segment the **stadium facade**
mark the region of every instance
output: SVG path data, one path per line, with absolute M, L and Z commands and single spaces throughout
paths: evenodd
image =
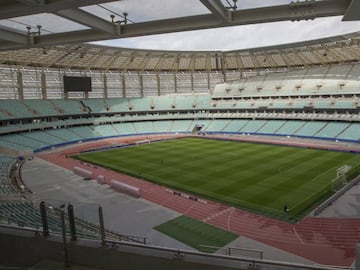
M 158 51 L 108 47 L 85 44 L 56 45 L 56 37 L 52 36 L 51 42 L 45 40 L 27 49 L 19 36 L 6 32 L 10 41 L 16 40 L 20 46 L 2 43 L 3 50 L 10 46 L 20 49 L 0 51 L 0 130 L 1 168 L 2 220 L 9 224 L 2 228 L 1 240 L 12 248 L 1 247 L 4 255 L 25 243 L 33 243 L 49 258 L 58 259 L 62 256 L 50 256 L 61 249 L 61 239 L 56 236 L 47 243 L 37 235 L 39 230 L 34 228 L 31 203 L 23 201 L 24 197 L 32 198 L 15 173 L 20 159 L 32 157 L 35 153 L 104 139 L 159 134 L 192 134 L 199 131 L 203 134 L 222 134 L 312 139 L 334 143 L 343 143 L 349 149 L 356 148 L 360 140 L 360 32 L 298 43 L 232 51 Z M 213 265 L 229 269 L 261 268 L 308 269 L 332 269 L 326 266 L 308 266 L 250 259 L 236 259 L 224 256 L 213 256 L 159 247 L 110 241 L 130 267 L 158 266 L 162 263 L 167 267 L 199 267 L 193 269 L 211 269 Z M 355 248 L 360 230 L 352 227 L 348 235 L 343 228 L 337 237 L 345 240 L 339 242 L 337 248 L 344 244 L 347 255 L 332 255 L 343 266 L 352 265 L 356 256 Z M 91 252 L 95 258 L 102 258 L 98 245 L 103 239 L 85 233 L 83 242 L 72 248 L 73 256 L 70 261 L 83 265 L 86 252 Z M 64 91 L 64 76 L 91 77 L 91 91 Z M 41 258 L 31 253 L 17 264 L 11 259 L 4 260 L 3 264 L 22 266 Z M 111 251 L 105 254 L 114 261 L 105 266 L 114 270 L 119 262 Z M 29 227 L 33 229 L 19 233 L 13 224 Z M 94 259 L 84 265 L 102 268 Z M 30 215 L 28 219 L 15 219 L 25 213 Z M 74 14 L 69 12 L 62 15 L 74 18 Z M 215 9 L 213 13 L 220 17 L 222 13 Z M 125 259 L 128 252 L 132 254 L 129 260 Z M 25 249 L 18 249 L 19 254 L 25 253 Z M 312 253 L 312 245 L 305 253 Z M 140 258 L 144 263 L 133 263 Z M 349 11 L 347 17 L 356 16 Z M 352 222 L 358 223 L 358 216 Z M 62 224 L 54 227 L 60 230 Z M 345 258 L 342 262 L 337 256 Z M 320 264 L 327 260 L 322 258 Z

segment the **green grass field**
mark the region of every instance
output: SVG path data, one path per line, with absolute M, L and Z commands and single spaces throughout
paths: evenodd
M 153 228 L 167 235 L 192 247 L 198 250 L 211 253 L 218 250 L 215 248 L 209 248 L 210 246 L 219 248 L 223 247 L 229 243 L 237 238 L 238 236 L 230 232 L 228 232 L 210 225 L 193 219 L 186 216 L 180 216 Z M 207 247 L 201 247 L 203 246 L 209 246 Z
M 185 138 L 183 139 L 171 140 L 136 146 L 82 154 L 75 157 L 86 161 L 122 172 L 163 185 L 235 206 L 278 218 L 291 220 L 301 217 L 321 200 L 330 195 L 329 182 L 336 177 L 336 169 L 345 164 L 353 166 L 360 164 L 360 155 L 350 153 L 250 143 L 232 141 L 195 138 Z M 291 210 L 285 214 L 283 210 L 285 203 Z

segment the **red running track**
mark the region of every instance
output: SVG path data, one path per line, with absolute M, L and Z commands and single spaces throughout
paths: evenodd
M 109 170 L 99 167 L 94 168 L 82 162 L 67 157 L 67 155 L 91 148 L 98 148 L 118 144 L 125 144 L 148 138 L 144 136 L 113 139 L 75 146 L 58 152 L 39 155 L 44 159 L 71 170 L 75 165 L 94 172 L 94 179 L 99 175 L 104 175 L 107 183 L 112 179 L 117 179 L 123 182 L 140 188 L 142 198 L 215 226 L 258 241 L 308 259 L 320 264 L 342 266 L 350 266 L 355 258 L 355 246 L 360 240 L 360 218 L 324 218 L 306 217 L 296 224 L 291 224 L 255 214 L 221 204 L 209 201 L 203 202 L 191 200 L 174 194 L 164 187 L 142 180 Z M 158 139 L 162 136 L 151 136 L 151 139 Z

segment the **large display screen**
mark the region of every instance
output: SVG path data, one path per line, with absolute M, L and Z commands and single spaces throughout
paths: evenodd
M 67 92 L 87 92 L 92 91 L 91 78 L 92 77 L 84 77 L 68 76 L 64 76 L 63 79 L 64 87 L 64 91 Z

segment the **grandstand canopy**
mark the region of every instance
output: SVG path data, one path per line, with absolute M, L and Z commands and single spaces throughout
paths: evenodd
M 246 6 L 244 1 L 222 0 L 194 0 L 191 6 L 184 6 L 182 11 L 170 12 L 166 17 L 157 15 L 157 11 L 163 7 L 156 7 L 154 11 L 147 10 L 140 4 L 128 10 L 119 9 L 119 5 L 125 8 L 131 1 L 134 6 L 135 1 L 125 0 L 120 1 L 100 0 L 1 0 L 0 5 L 0 50 L 19 48 L 41 47 L 100 40 L 141 36 L 165 33 L 241 25 L 281 21 L 291 21 L 310 20 L 321 17 L 338 16 L 343 16 L 343 20 L 360 20 L 359 10 L 360 6 L 360 0 L 315 0 L 293 1 L 287 0 L 281 1 L 282 5 L 270 6 Z M 166 5 L 171 5 L 171 1 L 166 1 Z
M 6 51 L 0 51 L 0 64 L 7 65 L 13 65 L 21 67 L 28 66 L 43 68 L 58 68 L 88 70 L 101 70 L 106 71 L 113 70 L 125 72 L 130 71 L 168 71 L 172 72 L 185 71 L 195 72 L 200 71 L 214 71 L 227 72 L 233 70 L 252 70 L 306 67 L 320 65 L 352 63 L 360 61 L 360 31 L 349 34 L 298 43 L 232 51 L 163 51 L 130 49 L 109 47 L 86 44 L 66 45 L 60 45 L 43 48 L 35 48 Z

